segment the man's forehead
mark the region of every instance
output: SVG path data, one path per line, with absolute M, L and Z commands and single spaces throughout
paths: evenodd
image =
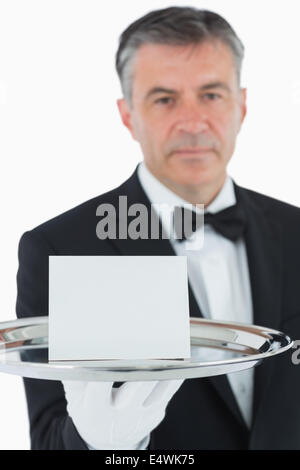
M 183 62 L 184 62 L 187 67 L 190 63 L 197 62 L 218 65 L 216 62 L 216 57 L 225 62 L 233 63 L 233 56 L 228 46 L 219 40 L 207 40 L 201 43 L 184 45 L 158 44 L 147 43 L 140 46 L 136 53 L 135 61 L 137 68 L 142 68 L 146 66 L 153 67 L 160 67 L 160 68 L 176 66 Z
M 232 54 L 229 47 L 219 41 L 209 42 L 207 41 L 200 44 L 191 44 L 182 46 L 162 44 L 145 44 L 141 46 L 137 52 L 133 71 L 134 81 L 144 89 L 155 86 L 156 84 L 161 83 L 166 79 L 165 85 L 171 88 L 178 86 L 180 83 L 195 82 L 198 86 L 213 82 L 227 82 L 229 86 L 236 69 L 235 68 Z

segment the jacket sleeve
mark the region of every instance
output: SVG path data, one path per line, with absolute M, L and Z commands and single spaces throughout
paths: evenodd
M 66 409 L 66 401 L 63 386 L 60 381 L 23 378 L 30 425 L 31 450 L 88 450 L 86 443 L 82 440 Z M 48 315 L 48 256 L 56 254 L 54 250 L 38 230 L 34 229 L 23 234 L 19 242 L 18 253 L 19 265 L 17 275 L 17 287 L 16 314 L 18 318 Z

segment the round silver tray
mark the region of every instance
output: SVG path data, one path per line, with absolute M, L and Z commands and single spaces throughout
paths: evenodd
M 200 318 L 190 317 L 191 348 L 191 359 L 178 360 L 113 360 L 48 362 L 48 316 L 26 318 L 7 322 L 0 322 L 0 371 L 25 377 L 53 380 L 119 381 L 133 381 L 179 379 L 195 378 L 221 375 L 250 368 L 260 364 L 263 360 L 286 351 L 293 346 L 293 341 L 286 335 L 279 331 L 255 325 L 211 320 Z M 88 324 L 85 332 L 88 341 Z M 170 325 L 170 335 L 172 331 L 172 325 Z

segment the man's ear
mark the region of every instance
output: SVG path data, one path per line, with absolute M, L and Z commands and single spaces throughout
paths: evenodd
M 247 89 L 245 88 L 243 88 L 240 90 L 241 94 L 241 124 L 242 124 L 244 120 L 247 113 L 247 102 L 246 104 L 247 96 Z
M 134 140 L 137 140 L 135 136 L 132 124 L 132 115 L 127 102 L 124 98 L 122 98 L 117 100 L 117 104 L 121 118 L 123 123 L 127 128 L 130 132 Z
M 247 113 L 247 106 L 246 102 L 247 94 L 247 89 L 245 88 L 241 88 L 240 91 L 240 117 L 239 130 L 240 130 Z

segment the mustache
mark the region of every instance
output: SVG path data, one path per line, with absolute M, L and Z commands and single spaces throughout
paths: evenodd
M 214 150 L 218 149 L 218 145 L 219 143 L 216 138 L 206 135 L 198 133 L 200 134 L 186 134 L 179 137 L 167 145 L 167 154 L 170 154 L 176 151 L 180 150 L 184 148 L 210 148 Z

